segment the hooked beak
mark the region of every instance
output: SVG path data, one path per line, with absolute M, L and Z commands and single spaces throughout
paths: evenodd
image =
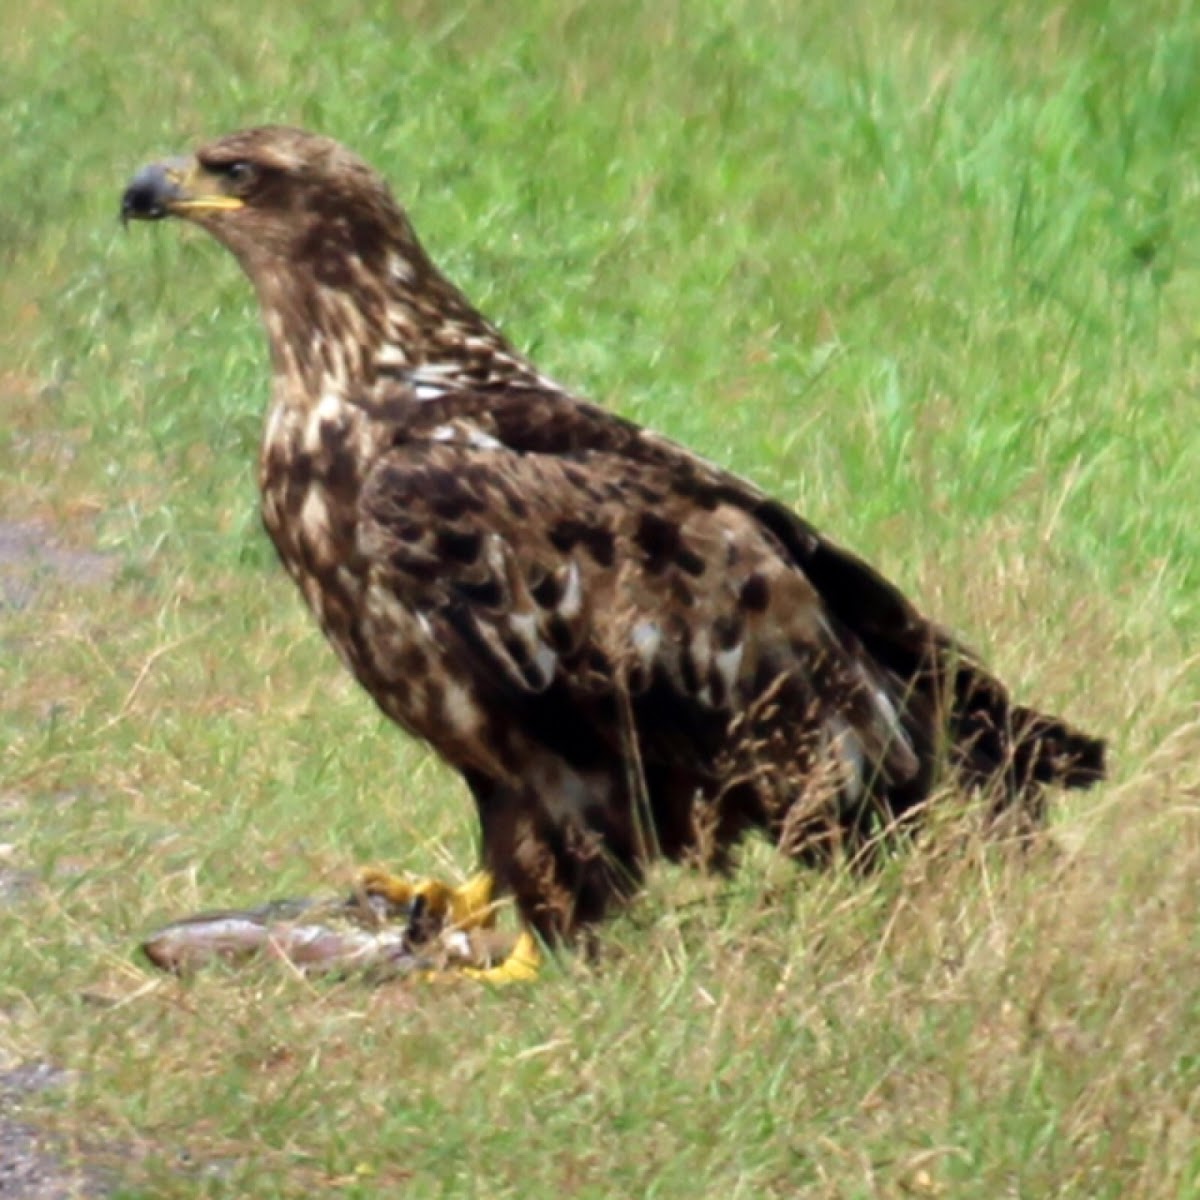
M 223 191 L 220 178 L 205 170 L 193 158 L 173 158 L 151 164 L 139 170 L 128 185 L 122 197 L 120 216 L 124 225 L 130 220 L 157 220 L 172 215 L 188 217 L 214 212 L 241 209 L 244 205 L 242 200 Z

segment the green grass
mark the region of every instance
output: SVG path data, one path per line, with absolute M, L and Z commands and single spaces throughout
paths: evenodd
M 4 520 L 44 521 L 67 543 L 107 550 L 121 566 L 111 587 L 52 587 L 34 607 L 0 614 L 0 869 L 31 872 L 35 885 L 0 903 L 0 1063 L 43 1058 L 71 1070 L 71 1086 L 25 1103 L 68 1156 L 107 1161 L 125 1196 L 472 1196 L 1178 1197 L 1200 1195 L 1200 667 L 1200 344 L 1200 14 L 1191 3 L 721 3 L 286 5 L 61 2 L 4 8 L 0 51 L 0 495 Z M 119 231 L 118 193 L 137 165 L 208 135 L 267 119 L 336 134 L 386 171 L 436 258 L 551 374 L 755 478 L 874 561 L 983 651 L 1023 695 L 1112 739 L 1114 782 L 1055 808 L 1061 856 L 1019 864 L 960 830 L 866 882 L 799 874 L 755 847 L 732 884 L 658 872 L 645 899 L 607 929 L 599 968 L 567 963 L 530 989 L 491 993 L 302 982 L 275 968 L 170 982 L 151 975 L 132 950 L 155 922 L 197 908 L 341 888 L 361 860 L 454 876 L 473 865 L 474 831 L 466 793 L 428 754 L 389 730 L 320 642 L 258 528 L 253 474 L 267 370 L 251 294 L 230 258 L 196 232 L 172 226 Z

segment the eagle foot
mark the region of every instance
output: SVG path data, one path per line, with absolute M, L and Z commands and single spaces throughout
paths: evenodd
M 354 893 L 374 906 L 382 902 L 389 911 L 408 914 L 408 936 L 415 943 L 445 936 L 448 930 L 462 934 L 494 929 L 499 904 L 493 899 L 494 881 L 489 872 L 480 872 L 456 887 L 435 879 L 414 880 L 393 874 L 381 868 L 372 867 L 361 870 Z M 465 965 L 423 972 L 422 977 L 432 982 L 458 977 L 492 985 L 531 981 L 539 974 L 542 958 L 541 950 L 536 938 L 528 929 L 522 928 L 507 954 L 498 961 L 482 966 Z
M 428 878 L 417 880 L 395 875 L 379 867 L 368 867 L 359 872 L 353 895 L 371 907 L 382 904 L 389 915 L 408 915 L 411 924 L 421 923 L 435 934 L 447 928 L 465 932 L 494 928 L 498 907 L 493 899 L 494 883 L 490 873 L 480 872 L 458 886 Z

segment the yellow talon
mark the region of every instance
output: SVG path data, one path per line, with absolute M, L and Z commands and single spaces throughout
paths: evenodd
M 450 892 L 450 917 L 453 927 L 464 930 L 493 928 L 496 922 L 498 907 L 493 899 L 494 881 L 489 872 L 479 872 Z
M 460 931 L 491 930 L 495 925 L 499 906 L 493 899 L 494 881 L 489 872 L 479 872 L 456 887 L 435 879 L 411 880 L 373 866 L 360 871 L 357 882 L 357 892 L 369 896 L 380 896 L 396 909 L 407 910 L 419 899 L 424 901 L 425 911 L 444 931 Z M 498 985 L 532 980 L 539 974 L 542 958 L 540 946 L 532 932 L 522 927 L 507 957 L 490 967 L 458 967 L 453 973 L 479 982 Z M 429 972 L 428 979 L 446 979 L 445 971 Z
M 480 982 L 497 985 L 530 981 L 538 976 L 542 960 L 542 953 L 538 942 L 529 930 L 522 928 L 510 953 L 503 961 L 491 967 L 483 968 L 468 967 L 462 968 L 462 975 Z
M 381 896 L 391 905 L 398 909 L 404 909 L 411 905 L 415 893 L 413 881 L 394 875 L 382 868 L 374 867 L 367 867 L 360 870 L 357 874 L 354 887 L 354 894 L 360 897 Z
M 371 867 L 359 872 L 356 891 L 369 896 L 381 896 L 396 909 L 406 909 L 419 899 L 424 900 L 426 913 L 443 925 L 464 931 L 495 926 L 497 906 L 492 899 L 494 884 L 490 873 L 479 872 L 460 885 L 453 886 L 436 879 L 411 880 L 391 873 L 381 868 Z

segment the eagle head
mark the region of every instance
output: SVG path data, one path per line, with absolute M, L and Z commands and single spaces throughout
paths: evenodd
M 123 192 L 121 214 L 123 221 L 182 217 L 206 230 L 234 254 L 258 291 L 277 369 L 311 388 L 332 377 L 344 386 L 357 380 L 376 353 L 389 344 L 391 360 L 413 364 L 447 357 L 456 368 L 465 340 L 512 360 L 504 341 L 432 263 L 383 177 L 334 139 L 285 126 L 262 126 L 229 134 L 200 146 L 193 155 L 152 162 L 136 173 Z
M 123 192 L 121 219 L 154 220 L 177 215 L 202 227 L 234 253 L 252 280 L 261 285 L 264 275 L 309 271 L 323 286 L 352 286 L 357 275 L 382 273 L 390 256 L 400 255 L 407 262 L 423 258 L 406 217 L 381 176 L 350 151 L 331 138 L 288 127 L 264 126 L 233 133 L 201 145 L 193 155 L 156 161 L 139 170 Z

